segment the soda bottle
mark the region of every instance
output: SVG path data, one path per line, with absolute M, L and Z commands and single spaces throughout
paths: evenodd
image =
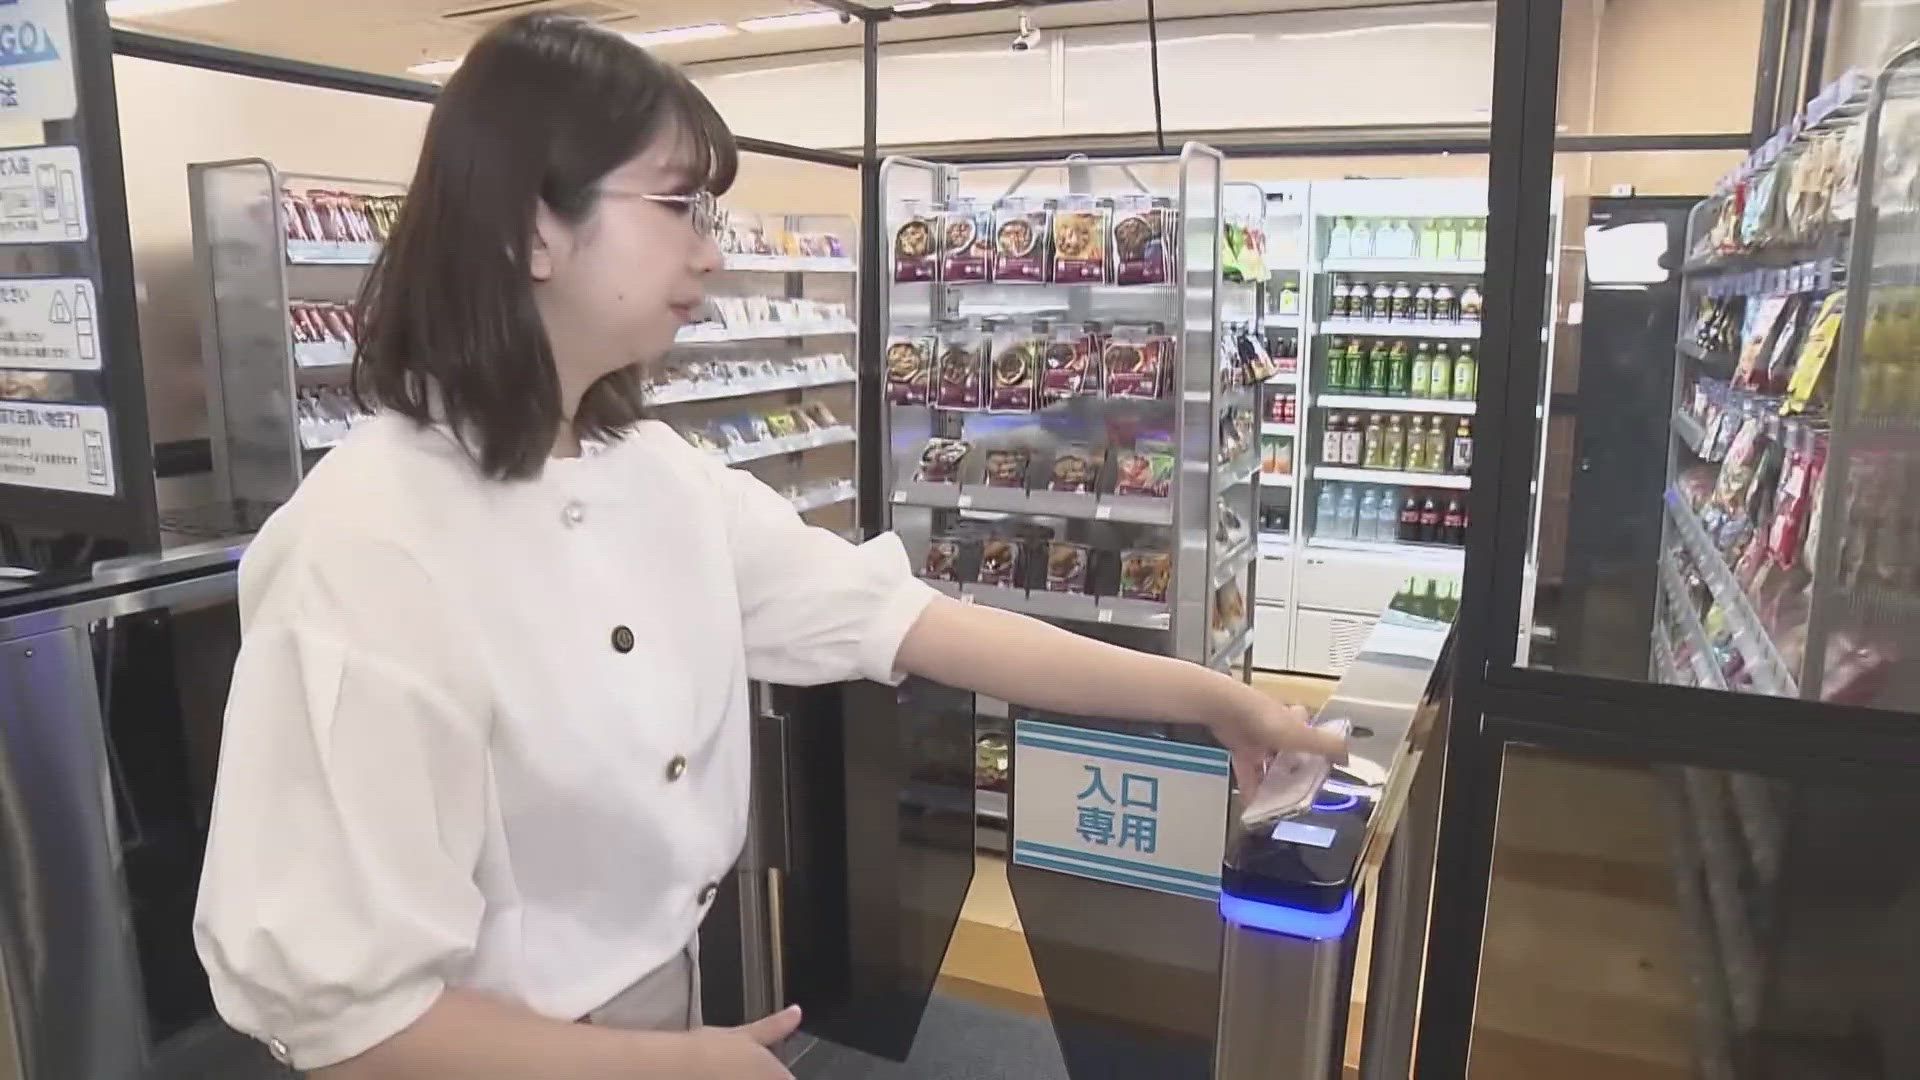
M 1375 341 L 1369 360 L 1366 392 L 1376 396 L 1385 396 L 1389 393 L 1390 379 L 1390 347 L 1386 339 L 1380 339 Z
M 1409 395 L 1411 361 L 1408 343 L 1404 340 L 1396 340 L 1390 352 L 1389 385 L 1389 393 L 1396 397 L 1405 397 Z
M 1417 490 L 1409 489 L 1401 505 L 1398 523 L 1397 538 L 1404 542 L 1418 542 L 1421 516 L 1421 504 Z
M 1434 496 L 1429 492 L 1422 505 L 1419 520 L 1420 542 L 1429 543 L 1438 542 L 1441 533 L 1442 509 Z
M 1442 542 L 1454 546 L 1464 546 L 1465 538 L 1465 510 L 1460 496 L 1456 493 L 1450 499 L 1442 517 Z
M 1415 398 L 1426 398 L 1430 396 L 1432 360 L 1429 343 L 1421 342 L 1418 346 L 1412 361 L 1411 370 L 1410 395 Z

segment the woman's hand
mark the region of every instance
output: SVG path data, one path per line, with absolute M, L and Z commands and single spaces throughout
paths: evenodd
M 1238 717 L 1211 725 L 1215 736 L 1232 754 L 1234 773 L 1241 792 L 1249 796 L 1258 788 L 1270 760 L 1278 753 L 1304 751 L 1323 755 L 1338 763 L 1347 760 L 1347 740 L 1336 732 L 1317 730 L 1310 725 L 1311 713 L 1301 706 L 1277 702 L 1258 691 L 1248 688 L 1241 697 L 1245 708 Z
M 687 1080 L 792 1080 L 791 1074 L 769 1049 L 794 1033 L 801 1022 L 801 1011 L 797 1005 L 750 1024 L 733 1028 L 707 1027 L 695 1032 L 690 1036 L 695 1042 L 693 1057 L 695 1068 Z

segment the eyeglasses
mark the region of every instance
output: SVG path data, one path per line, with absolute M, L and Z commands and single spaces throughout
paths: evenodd
M 635 198 L 658 204 L 678 207 L 689 217 L 691 226 L 696 233 L 702 236 L 716 236 L 719 230 L 720 214 L 716 198 L 710 191 L 701 190 L 685 194 L 664 194 L 632 192 L 604 191 L 600 194 L 604 197 Z

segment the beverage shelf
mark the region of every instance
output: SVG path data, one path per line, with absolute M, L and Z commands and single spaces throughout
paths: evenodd
M 893 504 L 942 509 L 976 510 L 1030 515 L 1165 526 L 1174 522 L 1170 499 L 998 488 L 981 485 L 966 486 L 909 481 L 898 484 L 890 497 Z
M 1671 427 L 1672 432 L 1695 456 L 1704 456 L 1704 447 L 1706 432 L 1702 424 L 1684 411 L 1678 410 L 1673 415 Z
M 1261 487 L 1288 488 L 1294 487 L 1295 477 L 1290 473 L 1272 473 L 1261 471 Z
M 1324 336 L 1395 337 L 1414 339 L 1423 338 L 1433 340 L 1477 340 L 1481 335 L 1481 325 L 1477 323 L 1451 323 L 1410 321 L 1328 320 L 1319 324 L 1318 333 Z
M 1694 684 L 1704 688 L 1724 690 L 1725 685 L 1707 635 L 1684 582 L 1669 558 L 1662 557 L 1660 561 L 1660 586 L 1665 593 L 1667 606 L 1677 616 L 1692 653 L 1690 664 L 1694 674 Z M 1665 626 L 1655 626 L 1653 634 L 1657 644 L 1665 644 L 1666 632 Z M 1672 658 L 1675 675 L 1679 675 L 1677 658 Z
M 657 386 L 648 395 L 648 404 L 660 406 L 732 398 L 854 383 L 856 377 L 852 371 L 840 371 L 824 375 L 785 379 L 743 380 L 734 382 L 706 383 L 675 382 Z
M 1330 273 L 1389 273 L 1455 275 L 1483 275 L 1486 269 L 1485 260 L 1441 260 L 1414 258 L 1343 257 L 1324 259 L 1320 269 Z
M 984 585 L 929 581 L 930 586 L 963 602 L 1013 611 L 1047 619 L 1163 631 L 1170 628 L 1170 610 L 1167 604 L 1109 596 L 1097 597 L 1091 595 Z
M 1327 408 L 1366 411 L 1386 411 L 1429 414 L 1472 415 L 1476 413 L 1476 402 L 1469 400 L 1440 399 L 1343 394 L 1319 394 L 1314 400 L 1315 405 Z
M 1464 548 L 1445 545 L 1393 540 L 1388 541 L 1351 539 L 1315 536 L 1307 541 L 1308 550 L 1342 551 L 1389 555 L 1399 558 L 1408 558 L 1442 567 L 1463 567 L 1465 555 Z
M 1266 421 L 1261 424 L 1261 434 L 1272 436 L 1294 436 L 1298 434 L 1298 424 L 1290 424 L 1271 421 Z
M 320 241 L 286 239 L 286 260 L 292 265 L 370 266 L 380 253 L 381 246 L 378 242 Z
M 1782 659 L 1747 595 L 1706 533 L 1704 526 L 1683 495 L 1677 489 L 1669 489 L 1665 497 L 1668 514 L 1680 539 L 1700 570 L 1717 604 L 1722 607 L 1735 643 L 1753 671 L 1755 691 L 1766 694 L 1797 697 L 1799 690 L 1795 677 Z
M 1456 474 L 1401 471 L 1315 464 L 1311 468 L 1311 477 L 1318 480 L 1363 483 L 1441 489 L 1466 490 L 1471 486 L 1470 477 Z

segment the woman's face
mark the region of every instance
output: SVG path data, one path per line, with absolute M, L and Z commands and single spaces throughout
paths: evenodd
M 578 224 L 566 223 L 542 203 L 537 209 L 531 264 L 535 295 L 553 347 L 563 389 L 576 397 L 600 377 L 630 365 L 655 363 L 671 346 L 678 328 L 696 320 L 705 300 L 705 278 L 724 263 L 713 237 L 695 231 L 689 206 L 655 202 L 639 195 L 683 195 L 693 192 L 678 138 L 664 138 L 603 177 L 595 206 Z

